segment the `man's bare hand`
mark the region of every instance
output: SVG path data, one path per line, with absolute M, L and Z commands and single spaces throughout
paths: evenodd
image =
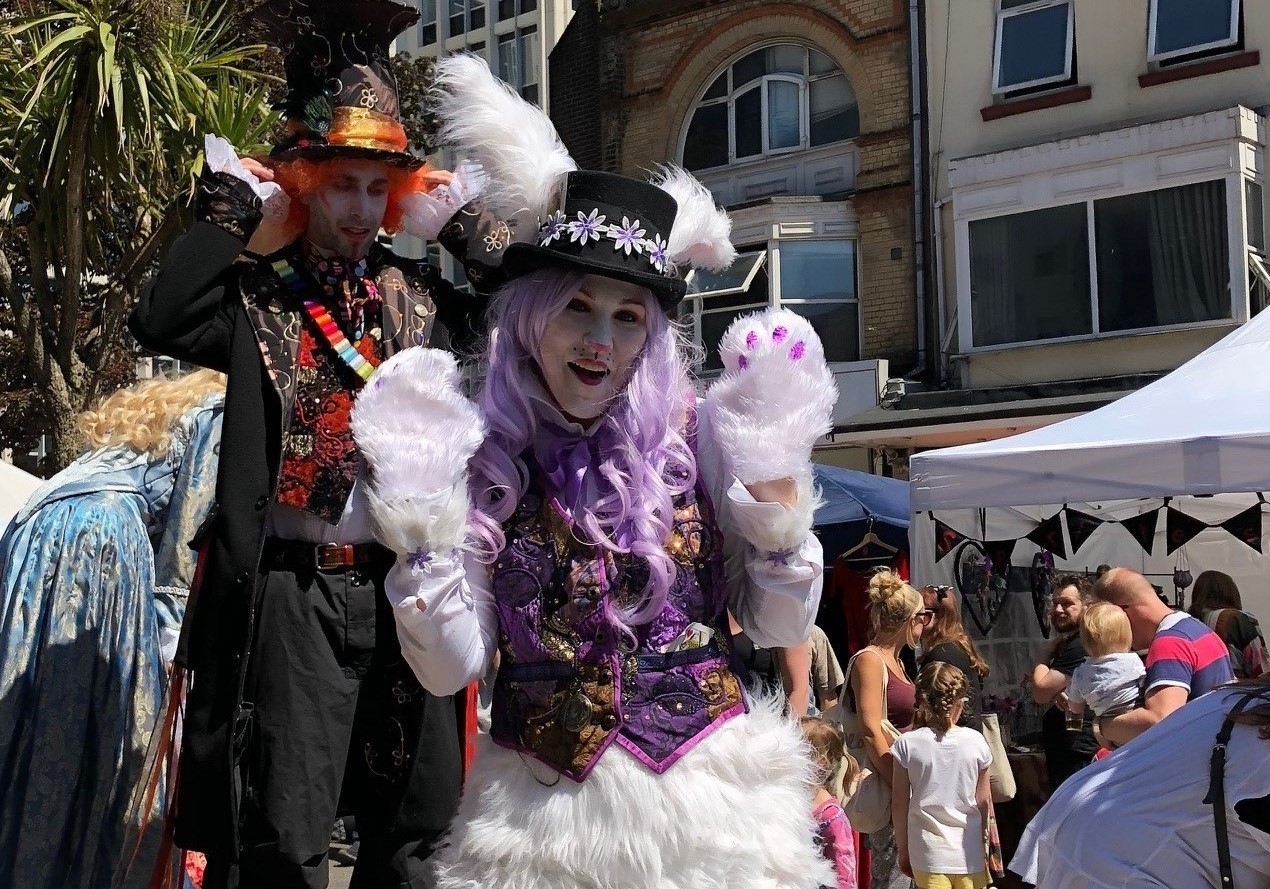
M 275 174 L 271 169 L 259 161 L 249 157 L 240 158 L 244 169 L 256 176 L 261 182 L 272 181 L 275 179 Z

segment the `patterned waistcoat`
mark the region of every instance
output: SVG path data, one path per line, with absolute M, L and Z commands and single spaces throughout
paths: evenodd
M 529 754 L 576 781 L 583 780 L 610 744 L 619 744 L 656 773 L 664 772 L 718 725 L 748 709 L 731 666 L 721 537 L 704 493 L 688 494 L 676 500 L 675 525 L 667 550 L 676 564 L 675 580 L 660 615 L 628 636 L 612 615 L 626 597 L 641 592 L 649 571 L 641 561 L 578 542 L 557 503 L 530 490 L 504 528 L 507 543 L 492 572 L 492 586 L 499 614 L 501 662 L 494 689 L 491 736 L 497 744 Z M 714 629 L 713 638 L 704 646 L 662 653 L 695 622 Z

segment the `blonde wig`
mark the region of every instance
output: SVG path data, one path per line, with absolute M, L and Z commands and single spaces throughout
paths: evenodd
M 122 446 L 158 457 L 166 456 L 170 445 L 171 433 L 179 418 L 211 395 L 225 392 L 225 375 L 209 370 L 200 370 L 177 378 L 155 378 L 115 392 L 78 417 L 78 427 L 91 449 Z

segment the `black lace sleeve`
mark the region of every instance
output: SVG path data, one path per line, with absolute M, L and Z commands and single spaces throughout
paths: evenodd
M 195 203 L 195 216 L 197 220 L 211 223 L 245 242 L 249 240 L 262 218 L 261 201 L 249 184 L 230 174 L 222 172 L 211 172 L 205 169 L 198 179 Z

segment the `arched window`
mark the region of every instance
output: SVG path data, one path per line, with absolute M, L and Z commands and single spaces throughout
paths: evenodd
M 799 45 L 783 44 L 752 51 L 733 63 L 712 82 L 694 109 L 685 137 L 681 163 L 689 170 L 702 170 L 767 156 L 797 151 L 855 138 L 859 132 L 859 117 L 855 95 L 843 71 L 825 54 Z

